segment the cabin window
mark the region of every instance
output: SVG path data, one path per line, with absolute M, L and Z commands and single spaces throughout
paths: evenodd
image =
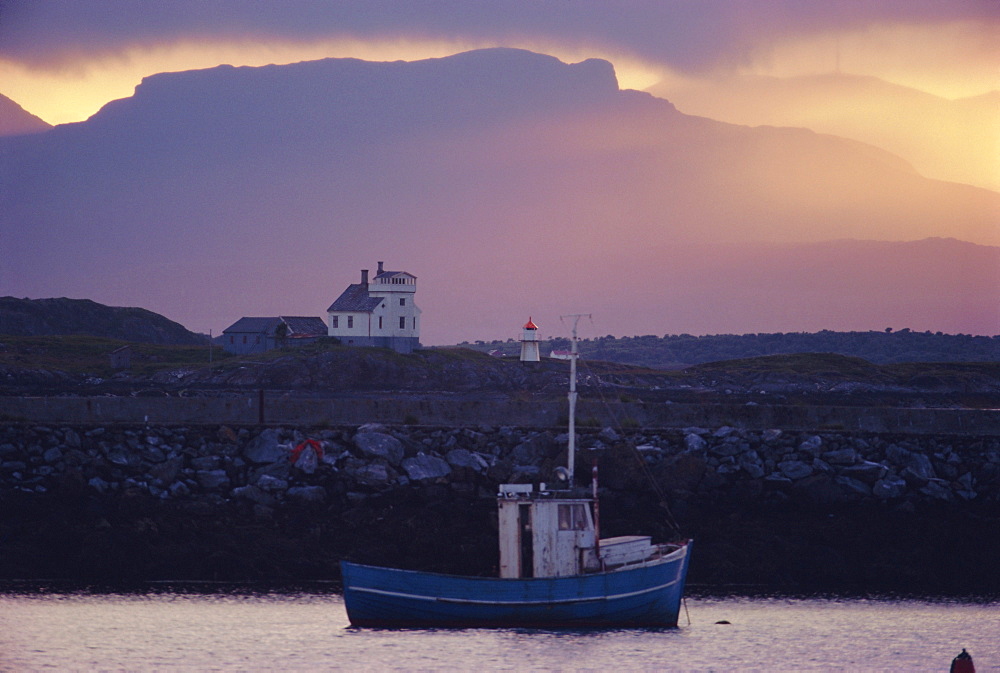
M 331 319 L 331 327 L 336 330 L 339 326 L 339 316 L 332 316 Z
M 581 531 L 587 529 L 587 519 L 585 507 L 583 504 L 558 505 L 558 516 L 559 530 L 574 530 Z
M 353 316 L 348 316 L 347 319 L 347 328 L 349 329 L 353 328 L 354 318 Z

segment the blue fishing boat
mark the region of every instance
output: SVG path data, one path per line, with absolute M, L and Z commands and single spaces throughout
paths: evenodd
M 373 627 L 672 627 L 677 625 L 689 560 L 690 542 L 653 544 L 650 536 L 633 535 L 601 539 L 596 465 L 589 490 L 574 487 L 577 336 L 574 322 L 571 356 L 568 465 L 557 470 L 555 487 L 545 484 L 501 484 L 498 495 L 499 553 L 499 578 L 439 574 L 358 564 L 341 562 L 345 604 L 351 625 Z

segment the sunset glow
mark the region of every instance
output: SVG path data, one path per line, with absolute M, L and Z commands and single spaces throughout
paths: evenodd
M 950 99 L 977 96 L 1000 88 L 1000 25 L 964 22 L 927 25 L 875 25 L 863 31 L 824 34 L 792 39 L 761 49 L 751 63 L 743 65 L 740 69 L 743 73 L 781 77 L 822 74 L 836 72 L 874 77 Z
M 637 333 L 885 328 L 882 320 L 932 330 L 1000 332 L 1000 12 L 981 0 L 832 0 L 828 3 L 656 0 L 568 5 L 560 0 L 507 0 L 503 3 L 256 3 L 173 0 L 154 11 L 144 2 L 91 0 L 12 0 L 0 20 L 0 93 L 8 115 L 24 124 L 1 133 L 0 174 L 11 177 L 0 191 L 0 287 L 16 296 L 85 296 L 111 305 L 143 305 L 205 332 L 241 315 L 314 314 L 330 304 L 329 292 L 376 259 L 394 259 L 421 278 L 428 341 L 436 344 L 506 334 L 509 314 L 551 315 L 567 307 L 606 315 Z M 54 125 L 76 123 L 53 132 L 24 111 Z
M 143 78 L 158 73 L 210 68 L 223 64 L 238 66 L 261 66 L 271 64 L 284 64 L 327 58 L 357 58 L 370 61 L 410 61 L 443 57 L 469 50 L 502 45 L 483 43 L 409 40 L 371 41 L 337 39 L 305 43 L 279 42 L 181 42 L 163 46 L 132 48 L 120 54 L 83 60 L 72 64 L 49 68 L 29 67 L 20 63 L 0 60 L 0 92 L 18 102 L 25 109 L 53 125 L 86 120 L 109 101 L 130 96 Z M 661 77 L 659 69 L 632 56 L 603 54 L 580 48 L 565 48 L 526 41 L 522 43 L 505 45 L 551 54 L 567 62 L 575 62 L 591 58 L 604 58 L 615 63 L 620 86 L 624 89 L 642 89 L 656 83 Z

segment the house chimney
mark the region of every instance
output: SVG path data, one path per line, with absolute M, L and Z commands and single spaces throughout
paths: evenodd
M 369 281 L 368 277 L 369 271 L 368 269 L 361 269 L 362 279 L 362 285 L 367 288 Z
M 378 264 L 377 275 L 379 275 L 383 273 L 383 261 L 378 261 Z

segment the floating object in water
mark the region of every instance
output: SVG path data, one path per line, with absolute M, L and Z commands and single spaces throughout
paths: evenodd
M 964 647 L 960 654 L 953 659 L 950 669 L 950 673 L 975 673 L 975 667 L 971 655 L 970 656 Z
M 732 623 L 727 620 L 720 620 L 716 622 L 715 623 L 715 624 L 720 625 L 732 625 L 730 624 Z

